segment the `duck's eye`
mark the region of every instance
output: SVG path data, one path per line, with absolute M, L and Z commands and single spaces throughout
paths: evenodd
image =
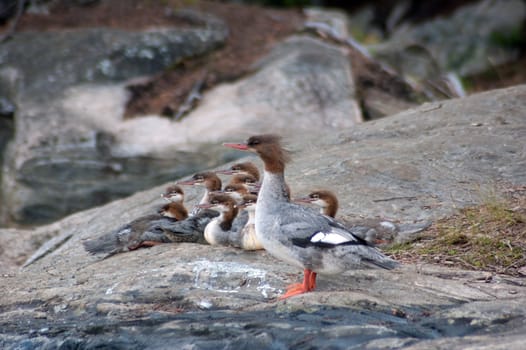
M 257 139 L 251 139 L 253 140 L 249 140 L 248 143 L 249 146 L 254 146 L 260 144 L 260 141 Z
M 316 199 L 320 198 L 319 197 L 319 195 L 317 194 L 313 194 L 312 193 L 311 198 Z

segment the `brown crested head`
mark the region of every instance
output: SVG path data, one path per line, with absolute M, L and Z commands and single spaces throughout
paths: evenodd
M 192 179 L 195 183 L 196 184 L 202 184 L 206 187 L 208 191 L 220 191 L 222 186 L 222 183 L 220 178 L 213 172 L 202 172 L 200 173 L 196 173 L 192 178 Z
M 170 202 L 162 207 L 159 211 L 159 214 L 163 216 L 169 217 L 175 219 L 179 221 L 184 220 L 188 217 L 188 213 L 186 209 L 182 203 L 172 202 Z
M 230 230 L 234 219 L 237 215 L 239 210 L 236 201 L 232 197 L 227 194 L 217 192 L 210 194 L 208 208 L 215 210 L 220 212 L 222 216 L 222 221 L 219 226 L 224 230 Z
M 266 134 L 262 135 L 258 135 L 252 136 L 246 141 L 247 149 L 258 154 L 265 164 L 265 170 L 269 172 L 275 172 L 273 173 L 283 172 L 285 168 L 285 164 L 290 161 L 289 151 L 284 149 L 281 144 L 281 137 L 274 134 Z
M 312 203 L 316 204 L 324 208 L 325 215 L 333 217 L 336 215 L 339 205 L 337 197 L 332 191 L 326 190 L 317 190 L 312 192 L 308 195 Z
M 229 206 L 236 206 L 236 202 L 229 196 L 226 194 L 222 192 L 214 192 L 210 194 L 209 199 L 209 203 L 213 205 L 217 205 L 222 204 Z
M 220 178 L 214 173 L 212 172 L 207 172 L 207 177 L 205 181 L 205 185 L 209 192 L 210 191 L 220 191 L 222 187 L 222 183 Z
M 257 201 L 257 195 L 251 194 L 245 194 L 247 195 L 243 195 L 243 198 L 242 207 L 246 207 L 251 206 L 251 205 L 256 203 Z
M 219 192 L 211 193 L 209 198 L 209 202 L 210 208 L 221 211 L 230 212 L 235 216 L 238 211 L 237 203 L 232 197 L 227 194 Z
M 176 185 L 172 185 L 172 186 L 167 187 L 165 191 L 161 196 L 163 198 L 169 201 L 177 201 L 182 202 L 184 199 L 184 192 L 180 186 Z
M 224 187 L 223 192 L 237 192 L 243 194 L 248 194 L 248 189 L 244 186 L 240 184 L 228 184 L 228 185 Z
M 232 165 L 230 169 L 232 171 L 235 173 L 243 173 L 248 174 L 252 176 L 258 181 L 260 176 L 259 171 L 257 167 L 254 163 L 250 162 L 243 162 L 241 163 L 237 163 Z
M 184 192 L 180 186 L 176 185 L 172 185 L 168 187 L 167 187 L 165 191 L 166 194 L 179 194 L 184 195 Z
M 247 174 L 238 174 L 234 175 L 229 183 L 230 184 L 253 185 L 257 183 L 257 181 L 255 177 L 251 175 Z

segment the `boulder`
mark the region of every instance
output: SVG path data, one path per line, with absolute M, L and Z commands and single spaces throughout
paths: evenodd
M 255 68 L 255 74 L 239 82 L 220 86 L 208 93 L 197 109 L 181 121 L 174 121 L 155 115 L 123 120 L 122 115 L 127 96 L 124 83 L 116 82 L 127 68 L 132 69 L 135 65 L 122 63 L 122 69 L 116 69 L 116 63 L 98 64 L 91 71 L 88 64 L 82 65 L 84 73 L 75 73 L 77 78 L 70 77 L 72 83 L 53 93 L 51 88 L 47 99 L 27 96 L 19 105 L 16 117 L 16 134 L 6 155 L 3 184 L 5 205 L 3 213 L 4 221 L 31 224 L 42 223 L 85 208 L 105 203 L 112 200 L 201 169 L 224 163 L 234 157 L 235 152 L 219 149 L 213 143 L 228 137 L 235 137 L 241 133 L 276 130 L 286 134 L 292 132 L 291 124 L 295 125 L 294 131 L 305 130 L 315 127 L 327 130 L 352 126 L 362 121 L 360 109 L 354 97 L 355 92 L 349 61 L 344 51 L 338 47 L 307 36 L 291 38 L 278 46 Z M 126 50 L 118 45 L 116 57 L 126 56 Z M 36 82 L 27 88 L 37 90 L 37 82 L 44 83 L 37 73 Z M 86 82 L 73 84 L 82 76 Z M 104 76 L 113 82 L 102 83 Z M 107 34 L 104 30 L 100 30 L 103 39 Z M 68 65 L 59 70 L 69 71 Z
M 399 71 L 420 81 L 436 80 L 450 72 L 454 72 L 462 76 L 472 75 L 486 71 L 497 65 L 509 62 L 516 59 L 519 54 L 518 41 L 520 37 L 520 32 L 526 18 L 526 4 L 520 0 L 499 1 L 491 0 L 484 0 L 457 8 L 450 16 L 442 17 L 416 24 L 404 24 L 396 28 L 387 41 L 369 47 L 374 56 L 386 62 Z
M 424 91 L 402 75 L 395 73 L 392 69 L 373 59 L 367 47 L 355 40 L 349 29 L 356 25 L 354 17 L 350 18 L 347 14 L 341 11 L 313 8 L 309 8 L 304 10 L 306 18 L 304 25 L 305 30 L 327 41 L 338 43 L 341 48 L 347 51 L 351 63 L 355 94 L 364 119 L 370 120 L 392 115 L 430 100 L 429 96 Z
M 87 254 L 82 247 L 83 240 L 106 234 L 116 227 L 153 210 L 164 187 L 160 186 L 108 204 L 75 214 L 52 225 L 40 227 L 35 235 L 54 234 L 55 238 L 20 271 L 3 272 L 0 285 L 0 345 L 6 349 L 72 347 L 153 348 L 177 346 L 183 348 L 286 348 L 311 347 L 391 349 L 466 348 L 522 349 L 525 340 L 526 288 L 522 280 L 506 276 L 426 265 L 406 265 L 395 271 L 358 270 L 335 276 L 321 276 L 315 292 L 281 301 L 274 299 L 287 285 L 300 279 L 301 271 L 277 261 L 264 252 L 246 252 L 231 248 L 192 244 L 168 244 L 121 254 L 104 260 Z M 355 216 L 382 216 L 404 222 L 431 220 L 453 213 L 457 208 L 481 202 L 481 190 L 505 184 L 522 185 L 526 183 L 524 145 L 520 141 L 526 127 L 523 111 L 526 103 L 526 85 L 425 105 L 397 115 L 328 134 L 324 129 L 288 135 L 286 140 L 295 160 L 287 168 L 286 177 L 294 195 L 302 194 L 314 187 L 327 187 L 338 193 L 341 205 L 340 218 L 351 219 Z M 2 243 L 2 247 L 19 244 L 15 231 L 0 230 L 0 237 L 10 234 L 14 239 Z M 194 203 L 201 195 L 197 190 L 189 187 L 187 205 Z M 232 142 L 249 136 L 240 134 Z
M 129 119 L 122 117 L 129 97 L 128 87 L 181 61 L 208 52 L 224 42 L 227 34 L 225 24 L 216 18 L 201 12 L 181 9 L 176 14 L 195 26 L 187 29 L 159 28 L 135 32 L 103 28 L 65 30 L 57 32 L 22 32 L 6 44 L 0 55 L 0 95 L 6 95 L 16 108 L 13 139 L 5 154 L 1 196 L 0 225 L 37 225 L 56 220 L 68 214 L 104 203 L 194 172 L 223 163 L 235 157 L 236 153 L 216 149 L 213 144 L 219 140 L 251 132 L 277 131 L 285 135 L 313 128 L 320 128 L 331 132 L 336 129 L 351 128 L 365 118 L 379 118 L 415 106 L 424 99 L 403 80 L 388 72 L 358 51 L 345 40 L 338 42 L 308 35 L 294 36 L 276 45 L 270 53 L 254 65 L 252 75 L 233 83 L 222 85 L 206 92 L 196 109 L 180 120 L 173 120 L 157 115 L 147 115 Z M 335 29 L 338 38 L 348 38 L 346 15 L 341 12 L 308 10 L 307 21 L 314 25 L 321 23 Z M 32 57 L 39 57 L 37 66 Z
M 130 150 L 124 155 L 111 151 L 114 144 L 113 128 L 118 128 L 127 97 L 124 86 L 128 79 L 154 74 L 185 58 L 202 54 L 215 48 L 225 40 L 227 33 L 220 21 L 216 20 L 201 28 L 178 29 L 161 28 L 135 32 L 104 28 L 70 30 L 55 32 L 20 32 L 11 40 L 2 44 L 0 55 L 0 89 L 16 106 L 13 139 L 6 151 L 3 165 L 2 194 L 3 209 L 0 222 L 34 224 L 55 220 L 69 213 L 104 203 L 210 165 L 208 154 L 198 154 L 190 158 L 185 151 L 173 152 L 164 157 Z

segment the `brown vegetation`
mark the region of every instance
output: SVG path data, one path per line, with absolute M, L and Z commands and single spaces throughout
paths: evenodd
M 445 265 L 512 275 L 517 276 L 526 275 L 526 186 L 509 188 L 501 195 L 486 195 L 481 205 L 462 209 L 455 215 L 438 221 L 425 231 L 418 241 L 391 246 L 388 251 L 391 255 L 401 261 L 414 263 L 420 261 Z

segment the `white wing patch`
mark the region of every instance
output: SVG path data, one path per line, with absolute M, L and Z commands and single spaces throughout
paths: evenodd
M 326 233 L 322 232 L 318 232 L 311 237 L 310 241 L 313 243 L 323 243 L 335 245 L 341 244 L 349 241 L 349 238 L 333 232 Z

